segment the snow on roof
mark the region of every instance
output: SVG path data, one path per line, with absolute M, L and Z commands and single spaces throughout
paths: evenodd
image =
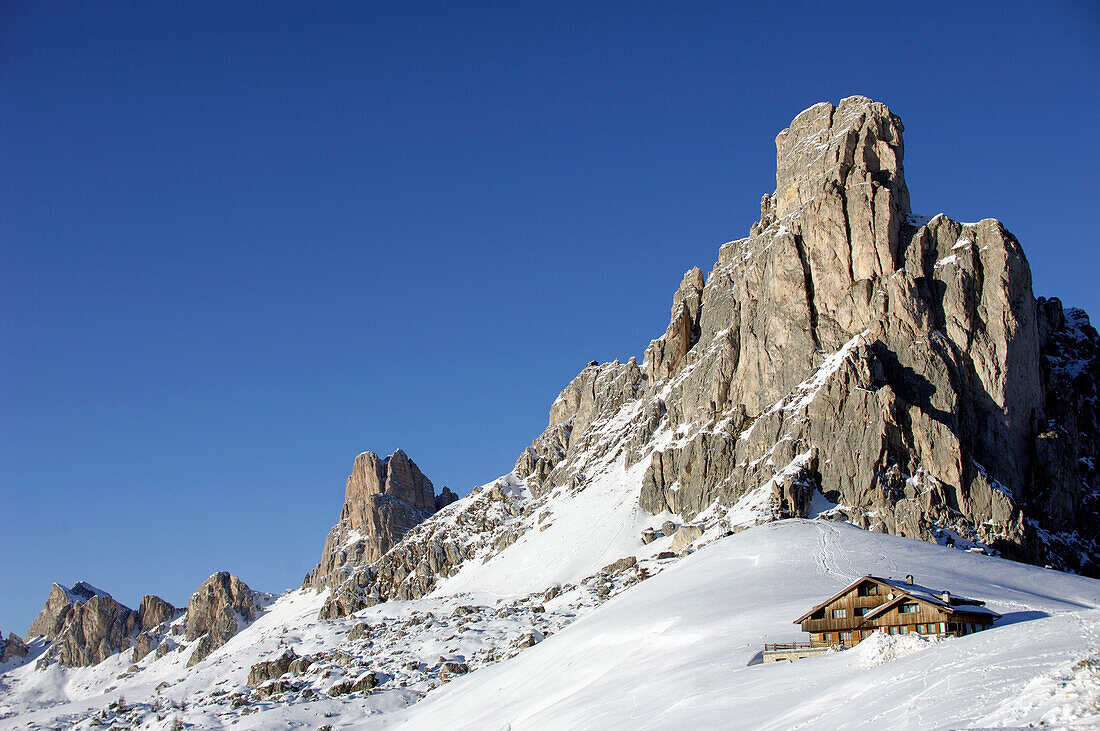
M 891 578 L 872 577 L 871 578 L 879 582 L 900 590 L 915 598 L 943 607 L 949 606 L 948 602 L 943 600 L 942 596 L 944 592 L 941 590 L 937 590 L 914 583 L 910 584 L 905 580 L 899 580 Z M 956 597 L 952 596 L 951 599 L 962 599 L 962 597 Z

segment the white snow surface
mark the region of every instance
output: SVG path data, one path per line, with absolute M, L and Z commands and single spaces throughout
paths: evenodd
M 187 651 L 146 658 L 133 670 L 126 651 L 92 668 L 35 670 L 34 659 L 0 675 L 0 728 L 89 727 L 122 694 L 133 709 L 126 717 L 106 715 L 106 726 L 124 719 L 139 728 L 167 728 L 177 717 L 191 728 L 312 728 L 509 729 L 728 727 L 762 729 L 925 728 L 1046 725 L 1063 728 L 1098 728 L 1100 713 L 1100 581 L 867 531 L 829 520 L 790 520 L 762 525 L 712 542 L 682 559 L 642 560 L 655 574 L 600 603 L 593 581 L 566 588 L 560 596 L 522 595 L 532 582 L 521 573 L 550 542 L 524 549 L 518 542 L 476 571 L 456 576 L 453 591 L 483 582 L 492 589 L 416 601 L 389 602 L 337 621 L 316 619 L 325 595 L 296 590 L 276 599 L 258 619 L 196 667 L 186 670 Z M 758 664 L 763 643 L 806 639 L 793 619 L 855 578 L 868 573 L 899 578 L 911 573 L 924 586 L 984 600 L 1003 617 L 991 631 L 933 642 L 912 636 L 874 636 L 852 650 L 784 664 Z M 304 676 L 318 694 L 247 700 L 239 705 L 250 665 L 275 657 L 288 647 L 320 659 L 327 671 Z M 610 557 L 635 540 L 637 516 L 609 496 L 603 505 L 615 519 L 611 530 L 562 520 L 567 503 L 556 513 L 563 539 L 580 537 L 581 526 L 606 537 L 583 545 Z M 370 669 L 381 675 L 382 685 L 370 693 L 327 698 L 325 688 Z M 557 542 L 571 571 L 598 562 Z M 466 662 L 472 672 L 450 680 L 440 671 L 445 661 Z M 348 641 L 347 631 L 359 622 L 371 624 L 367 638 Z
M 385 603 L 339 620 L 316 619 L 326 595 L 303 589 L 263 603 L 262 615 L 202 662 L 188 670 L 189 647 L 132 663 L 128 649 L 91 668 L 35 667 L 46 643 L 36 640 L 26 661 L 0 666 L 0 728 L 168 728 L 178 719 L 191 728 L 311 728 L 510 729 L 728 727 L 763 729 L 925 728 L 1044 725 L 1060 728 L 1100 728 L 1100 581 L 864 530 L 831 520 L 841 509 L 816 494 L 811 520 L 770 521 L 773 482 L 796 471 L 809 454 L 801 454 L 729 509 L 714 505 L 695 519 L 721 517 L 679 557 L 671 553 L 671 535 L 642 544 L 641 534 L 679 516 L 646 514 L 637 503 L 647 458 L 625 470 L 619 451 L 594 448 L 571 456 L 577 482 L 536 498 L 514 473 L 484 486 L 431 520 L 455 522 L 457 511 L 495 487 L 508 496 L 490 504 L 504 520 L 492 535 L 467 537 L 482 547 L 426 599 Z M 784 664 L 759 664 L 764 643 L 807 639 L 792 620 L 865 573 L 900 578 L 912 573 L 921 587 L 981 599 L 1003 616 L 991 631 L 945 640 L 877 635 L 851 650 Z M 309 670 L 283 679 L 294 689 L 264 699 L 246 685 L 250 667 L 289 650 L 315 660 Z M 863 339 L 857 335 L 772 409 L 804 410 Z M 619 444 L 627 437 L 640 402 L 630 402 L 609 419 L 592 424 L 601 444 Z M 373 690 L 329 697 L 334 687 L 372 671 L 380 682 Z M 691 438 L 691 428 L 659 430 L 649 442 L 655 450 Z M 600 570 L 629 555 L 638 565 L 609 575 Z M 515 530 L 519 539 L 501 550 L 492 547 L 499 532 Z M 122 695 L 128 700 L 125 713 L 108 707 Z M 350 629 L 369 624 L 364 636 L 349 640 Z M 465 676 L 447 670 L 453 662 L 469 668 Z
M 760 729 L 933 728 L 1047 724 L 1068 728 L 1100 728 L 1100 581 L 861 530 L 829 521 L 785 521 L 757 527 L 711 544 L 662 573 L 631 588 L 552 637 L 516 657 L 450 683 L 407 710 L 360 724 L 356 728 L 549 729 L 582 728 L 747 728 Z M 875 636 L 853 649 L 792 663 L 753 664 L 764 643 L 806 639 L 792 620 L 854 579 L 868 573 L 899 577 L 912 572 L 922 584 L 979 597 L 1004 616 L 993 629 L 965 637 L 931 641 L 908 636 Z
M 552 494 L 546 508 L 552 512 L 544 530 L 530 529 L 511 546 L 488 562 L 468 561 L 454 577 L 441 581 L 434 593 L 438 596 L 460 592 L 484 592 L 492 596 L 511 596 L 543 590 L 551 585 L 579 581 L 620 558 L 631 554 L 640 557 L 668 549 L 670 538 L 643 547 L 638 537 L 646 526 L 659 525 L 666 517 L 650 515 L 638 507 L 638 488 L 649 462 L 645 460 L 624 471 L 617 461 L 592 474 L 585 488 L 574 494 Z

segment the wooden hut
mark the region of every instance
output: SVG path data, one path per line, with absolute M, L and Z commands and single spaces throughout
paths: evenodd
M 877 631 L 893 634 L 908 634 L 961 636 L 989 628 L 1001 615 L 986 608 L 983 601 L 956 595 L 944 590 L 936 590 L 914 583 L 912 576 L 899 580 L 868 575 L 859 578 L 794 621 L 811 636 L 809 642 L 765 645 L 764 660 L 794 659 L 819 654 L 834 646 L 851 647 Z
M 833 596 L 814 607 L 795 621 L 810 635 L 811 643 L 826 645 L 839 644 L 848 648 L 878 630 L 893 634 L 918 633 L 924 635 L 947 635 L 960 636 L 987 629 L 1001 616 L 985 607 L 983 601 L 962 597 L 945 590 L 935 590 L 913 583 L 913 576 L 898 580 L 867 575 L 853 582 Z

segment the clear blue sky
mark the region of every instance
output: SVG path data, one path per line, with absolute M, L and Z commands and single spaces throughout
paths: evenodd
M 907 126 L 906 168 L 914 210 L 970 220 L 998 216 L 1020 237 L 1032 264 L 1037 291 L 1099 313 L 1097 246 L 1100 13 L 1094 3 L 758 3 L 439 3 L 8 3 L 0 4 L 0 397 L 0 630 L 24 632 L 54 581 L 90 580 L 133 607 L 144 592 L 181 604 L 208 574 L 226 568 L 263 591 L 296 586 L 319 556 L 324 536 L 339 514 L 345 478 L 357 452 L 404 449 L 436 483 L 462 493 L 509 470 L 519 452 L 543 429 L 550 402 L 587 361 L 637 356 L 666 327 L 672 293 L 686 268 L 712 266 L 720 243 L 746 235 L 763 193 L 774 190 L 774 136 L 805 106 L 858 93 L 887 102 Z

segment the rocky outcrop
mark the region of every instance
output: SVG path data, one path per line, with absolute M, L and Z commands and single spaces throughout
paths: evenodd
M 504 528 L 524 512 L 520 486 L 506 477 L 472 492 L 445 521 L 434 516 L 409 531 L 399 543 L 374 563 L 355 568 L 349 577 L 332 590 L 319 615 L 323 619 L 335 619 L 392 599 L 405 600 L 417 599 L 433 591 L 440 580 L 452 576 L 464 562 L 475 556 L 497 553 L 516 538 Z
M 191 597 L 188 604 L 185 625 L 185 638 L 190 641 L 198 640 L 188 662 L 188 666 L 195 665 L 229 640 L 241 629 L 256 618 L 258 614 L 254 592 L 239 578 L 227 572 L 219 572 L 208 578 Z
M 29 641 L 36 637 L 42 637 L 52 642 L 62 630 L 71 616 L 75 606 L 86 602 L 96 596 L 109 596 L 105 593 L 84 581 L 79 581 L 70 588 L 54 583 L 44 606 L 26 633 L 25 638 Z
M 150 654 L 159 645 L 158 638 L 153 633 L 145 632 L 141 632 L 135 638 L 132 651 L 131 659 L 133 663 L 138 663 Z
M 398 450 L 383 460 L 372 452 L 365 452 L 356 458 L 345 488 L 345 500 L 340 519 L 327 536 L 321 560 L 302 585 L 319 589 L 339 587 L 358 569 L 376 561 L 389 551 L 408 532 L 438 510 L 458 499 L 447 487 L 437 496 L 432 483 L 403 451 Z
M 678 371 L 688 353 L 698 340 L 700 335 L 700 318 L 705 278 L 700 269 L 696 267 L 686 273 L 674 297 L 670 323 L 663 337 L 654 340 L 646 350 L 645 359 L 651 376 L 659 378 L 669 377 Z
M 132 661 L 136 663 L 140 661 L 155 649 L 159 649 L 163 640 L 169 631 L 169 624 L 184 611 L 153 595 L 147 595 L 142 598 L 137 611 L 139 626 L 141 630 L 135 638 L 132 651 Z
M 183 610 L 179 609 L 157 596 L 153 595 L 144 595 L 141 600 L 138 610 L 138 622 L 141 630 L 152 630 L 175 619 Z
M 268 681 L 277 679 L 288 673 L 293 674 L 300 674 L 306 671 L 312 664 L 312 659 L 307 656 L 299 657 L 293 650 L 288 648 L 277 659 L 256 663 L 250 668 L 247 683 L 250 687 L 256 688 Z
M 777 137 L 776 192 L 762 196 L 760 218 L 746 238 L 724 244 L 709 274 L 690 269 L 675 292 L 668 327 L 645 351 L 644 361 L 589 363 L 552 403 L 547 428 L 518 458 L 513 474 L 471 495 L 442 519 L 429 518 L 372 561 L 363 548 L 344 549 L 362 536 L 334 530 L 313 583 L 333 588 L 321 616 L 340 617 L 385 600 L 422 597 L 470 560 L 486 561 L 555 519 L 552 503 L 611 477 L 637 485 L 639 506 L 653 515 L 676 514 L 660 530 L 681 553 L 706 535 L 724 535 L 762 521 L 811 516 L 814 506 L 835 505 L 826 516 L 890 534 L 962 546 L 977 544 L 1008 557 L 1093 573 L 1100 573 L 1097 387 L 1100 341 L 1083 313 L 1033 296 L 1029 266 L 1017 240 L 995 219 L 971 223 L 912 215 L 903 166 L 903 124 L 886 106 L 859 96 L 808 108 Z M 652 526 L 638 538 L 642 545 L 661 538 Z M 372 490 L 383 481 L 375 466 Z
M 5 640 L 0 632 L 0 664 L 6 663 L 12 660 L 19 659 L 26 657 L 29 651 L 26 645 L 21 638 L 13 633 Z
M 343 696 L 355 693 L 367 692 L 378 686 L 380 681 L 375 673 L 371 672 L 366 672 L 354 679 L 340 681 L 334 684 L 328 691 L 328 696 L 335 697 Z
M 534 496 L 540 497 L 548 493 L 551 488 L 567 483 L 575 474 L 566 475 L 554 471 L 566 455 L 605 447 L 606 435 L 589 427 L 607 418 L 629 403 L 636 402 L 643 391 L 646 376 L 632 357 L 625 365 L 617 361 L 606 364 L 591 363 L 561 392 L 551 408 L 548 428 L 525 451 L 516 462 L 516 473 L 523 478 Z M 643 415 L 647 423 L 655 426 L 662 416 L 659 404 L 653 404 Z M 681 293 L 694 282 L 690 272 L 681 288 Z M 639 444 L 647 439 L 649 435 L 640 435 L 636 438 Z
M 129 646 L 138 627 L 137 613 L 118 602 L 108 595 L 96 595 L 84 602 L 73 605 L 72 613 L 61 632 L 56 637 L 49 651 L 50 657 L 56 657 L 65 667 L 76 667 L 95 665 Z
M 42 637 L 51 642 L 44 659 L 46 663 L 55 660 L 68 667 L 77 667 L 95 665 L 112 655 L 130 647 L 136 637 L 148 634 L 178 613 L 176 609 L 158 597 L 150 595 L 143 598 L 140 611 L 136 612 L 118 602 L 105 592 L 81 580 L 70 589 L 54 583 L 43 608 L 28 631 L 27 638 Z
M 703 535 L 704 531 L 701 527 L 693 525 L 682 525 L 673 535 L 673 539 L 669 549 L 674 552 L 679 552 L 686 548 Z
M 725 244 L 709 276 L 690 270 L 675 293 L 667 331 L 647 348 L 643 364 L 587 366 L 551 407 L 550 425 L 515 464 L 535 496 L 584 478 L 580 455 L 621 455 L 625 465 L 646 463 L 639 504 L 650 513 L 674 512 L 702 527 L 808 515 L 814 493 L 841 505 L 839 516 L 867 528 L 928 540 L 970 539 L 1017 558 L 1095 573 L 1100 569 L 1097 404 L 1098 339 L 1085 314 L 1033 296 L 1028 264 L 1018 241 L 995 219 L 965 225 L 941 215 L 927 218 L 912 215 L 903 167 L 903 124 L 883 104 L 853 96 L 836 105 L 821 103 L 801 113 L 777 138 L 776 192 L 761 199 L 761 216 L 747 238 Z

